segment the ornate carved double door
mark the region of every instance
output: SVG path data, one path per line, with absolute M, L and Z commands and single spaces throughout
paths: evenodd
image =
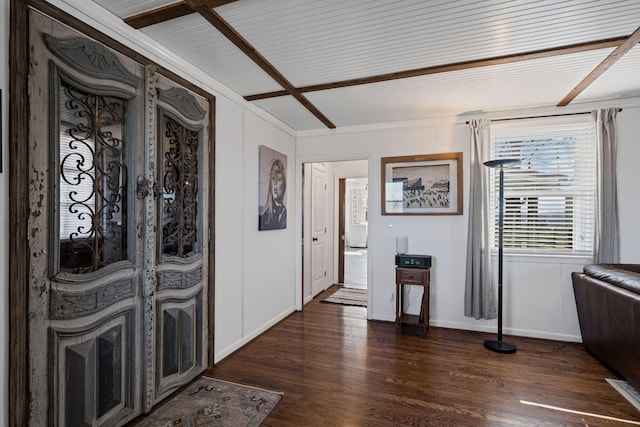
M 144 412 L 206 368 L 208 343 L 207 321 L 209 226 L 205 208 L 208 204 L 209 102 L 157 74 L 153 66 L 144 66 L 36 12 L 30 12 L 30 78 L 29 168 L 31 213 L 29 221 L 30 274 L 29 303 L 29 367 L 30 419 L 32 425 L 73 426 L 121 425 Z

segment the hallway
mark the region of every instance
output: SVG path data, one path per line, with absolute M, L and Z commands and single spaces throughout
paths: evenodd
M 345 247 L 344 259 L 345 270 L 344 277 L 344 283 L 345 287 L 365 289 L 367 288 L 367 249 L 365 248 Z

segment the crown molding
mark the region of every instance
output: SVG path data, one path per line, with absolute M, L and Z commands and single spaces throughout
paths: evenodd
M 630 97 L 577 103 L 573 103 L 565 107 L 558 107 L 553 105 L 513 110 L 477 111 L 451 116 L 438 117 L 416 120 L 383 123 L 364 125 L 339 127 L 335 129 L 320 129 L 297 132 L 297 138 L 377 131 L 404 128 L 431 127 L 453 125 L 464 125 L 469 120 L 481 118 L 487 118 L 492 120 L 543 115 L 566 114 L 578 113 L 600 108 L 615 107 L 624 109 L 629 108 L 640 107 L 640 97 Z

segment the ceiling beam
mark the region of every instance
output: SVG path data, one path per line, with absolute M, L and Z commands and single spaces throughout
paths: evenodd
M 640 42 L 640 27 L 612 52 L 599 64 L 577 85 L 556 105 L 560 107 L 568 105 L 571 102 L 609 68 L 630 50 Z
M 195 13 L 195 11 L 190 7 L 186 1 L 180 1 L 180 2 L 153 9 L 124 19 L 124 22 L 136 29 L 138 29 L 187 15 Z M 238 0 L 210 0 L 202 2 L 211 9 L 233 2 Z
M 487 58 L 433 66 L 410 70 L 390 73 L 367 77 L 346 80 L 335 82 L 300 87 L 296 89 L 302 93 L 341 88 L 420 76 L 498 65 L 506 64 L 555 56 L 620 46 L 627 41 L 627 36 L 619 37 L 538 50 Z M 252 101 L 288 95 L 287 91 L 276 91 L 245 96 L 245 100 Z
M 264 71 L 279 84 L 283 87 L 286 95 L 291 95 L 313 114 L 317 118 L 329 128 L 333 129 L 337 127 L 323 114 L 303 95 L 265 58 L 245 39 L 219 15 L 208 6 L 206 0 L 186 0 L 187 4 L 204 18 L 226 37 L 230 41 L 243 52 Z

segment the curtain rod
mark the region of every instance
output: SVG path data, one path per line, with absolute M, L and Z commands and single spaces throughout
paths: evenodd
M 537 116 L 519 117 L 507 118 L 490 120 L 493 122 L 505 121 L 530 119 L 539 118 L 545 118 L 556 117 L 567 116 L 580 115 L 591 114 L 591 112 L 579 112 L 575 113 L 566 113 L 562 114 L 544 115 Z M 620 112 L 623 111 L 621 107 L 616 111 Z M 465 124 L 469 124 L 469 121 L 466 121 Z

